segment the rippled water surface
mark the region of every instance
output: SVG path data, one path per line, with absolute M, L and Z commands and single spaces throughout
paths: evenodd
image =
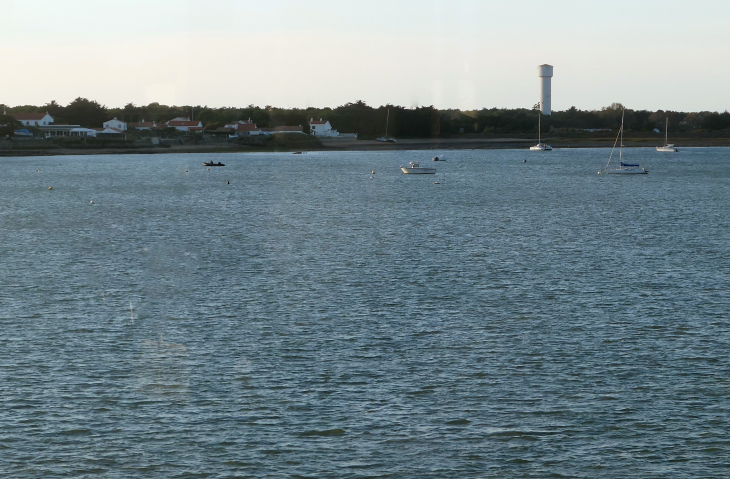
M 0 159 L 0 475 L 7 477 L 298 477 L 306 478 L 601 477 L 727 477 L 730 473 L 730 149 L 693 149 L 662 155 L 647 149 L 627 152 L 651 171 L 647 176 L 603 177 L 595 173 L 604 166 L 608 150 L 565 150 L 542 153 L 515 150 L 445 152 L 446 163 L 431 163 L 431 152 L 46 157 Z M 439 169 L 435 176 L 403 176 L 397 167 L 417 158 Z M 223 160 L 227 167 L 205 169 L 202 160 Z

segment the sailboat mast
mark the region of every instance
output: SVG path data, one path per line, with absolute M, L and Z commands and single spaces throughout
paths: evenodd
M 541 142 L 541 117 L 542 115 L 540 110 L 538 110 L 539 119 L 538 124 L 538 146 Z
M 666 117 L 665 130 L 665 145 L 668 145 L 668 117 Z
M 623 157 L 622 151 L 623 147 L 623 138 L 624 122 L 624 118 L 625 110 L 623 110 L 622 113 L 622 121 L 620 131 L 620 161 L 622 161 Z
M 388 134 L 389 116 L 389 108 L 387 111 L 386 123 L 386 127 L 385 136 L 387 139 Z

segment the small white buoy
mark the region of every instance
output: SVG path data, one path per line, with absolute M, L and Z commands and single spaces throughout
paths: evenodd
M 89 203 L 91 204 L 94 204 L 94 201 L 92 200 L 91 199 Z
M 53 188 L 49 186 L 48 189 L 48 190 L 52 190 Z
M 435 182 L 432 184 L 441 184 L 439 182 Z
M 375 174 L 375 171 L 373 170 L 372 169 L 371 174 Z

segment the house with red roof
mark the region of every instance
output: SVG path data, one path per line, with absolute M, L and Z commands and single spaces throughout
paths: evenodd
M 201 121 L 194 121 L 187 118 L 175 118 L 167 122 L 166 126 L 170 128 L 174 128 L 178 131 L 187 132 L 203 131 L 203 125 Z
M 328 121 L 324 121 L 321 117 L 319 121 L 314 120 L 312 117 L 309 122 L 310 134 L 314 136 L 321 136 L 325 137 L 329 136 L 337 136 L 337 131 L 333 130 L 331 125 Z M 331 133 L 334 131 L 334 135 Z
M 11 113 L 10 115 L 25 126 L 47 126 L 53 123 L 54 121 L 53 117 L 47 112 L 43 113 Z
M 250 136 L 257 135 L 261 134 L 261 129 L 257 127 L 256 123 L 237 123 L 233 132 L 239 136 L 246 136 L 246 135 Z

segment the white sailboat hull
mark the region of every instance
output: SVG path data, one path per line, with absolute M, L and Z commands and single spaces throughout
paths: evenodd
M 680 151 L 678 149 L 674 147 L 674 144 L 668 144 L 668 118 L 666 118 L 665 127 L 665 143 L 663 146 L 655 148 L 657 152 L 676 152 Z
M 643 174 L 648 174 L 648 171 L 643 168 L 638 169 L 620 168 L 618 169 L 611 169 L 600 171 L 599 170 L 598 174 L 609 174 L 622 175 Z
M 552 151 L 552 147 L 546 144 L 538 144 L 538 145 L 530 147 L 531 152 L 532 151 Z
M 435 174 L 437 169 L 433 168 L 425 168 L 421 167 L 417 168 L 401 167 L 402 172 L 405 174 Z

